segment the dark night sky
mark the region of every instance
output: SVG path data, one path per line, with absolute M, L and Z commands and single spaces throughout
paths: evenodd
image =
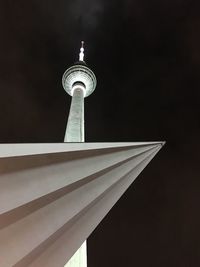
M 61 79 L 63 73 L 77 58 L 81 39 L 86 41 L 86 60 L 97 76 L 98 84 L 96 90 L 85 102 L 86 138 L 87 142 L 120 141 L 155 141 L 166 140 L 167 144 L 139 177 L 89 238 L 88 245 L 88 267 L 133 267 L 193 267 L 200 266 L 200 215 L 199 211 L 200 193 L 199 161 L 200 109 L 199 105 L 200 91 L 200 2 L 191 0 L 169 0 L 165 1 L 155 0 L 125 0 L 121 1 L 105 0 L 53 0 L 21 0 L 17 1 L 4 0 L 0 1 L 0 60 L 1 64 L 0 79 L 1 96 L 0 101 L 0 118 L 1 124 L 0 143 L 41 142 L 62 142 L 71 100 L 62 88 Z

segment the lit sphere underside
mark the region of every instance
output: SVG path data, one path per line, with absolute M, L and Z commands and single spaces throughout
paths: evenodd
M 85 89 L 84 96 L 85 97 L 89 96 L 95 89 L 96 85 L 96 78 L 94 74 L 88 67 L 81 65 L 74 65 L 65 71 L 62 78 L 62 83 L 63 87 L 68 94 L 72 96 L 73 92 L 73 86 L 74 84 L 79 82 L 84 84 L 85 85 Z

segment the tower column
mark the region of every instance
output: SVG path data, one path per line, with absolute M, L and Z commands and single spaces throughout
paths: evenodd
M 84 129 L 84 98 L 90 95 L 95 90 L 96 86 L 96 79 L 95 75 L 91 69 L 87 65 L 84 60 L 84 49 L 83 45 L 84 43 L 82 40 L 82 44 L 80 50 L 79 57 L 79 61 L 65 71 L 62 78 L 62 83 L 65 90 L 72 98 L 65 135 L 64 142 L 85 142 Z M 64 267 L 87 267 L 87 242 L 85 241 L 72 257 L 67 263 Z
M 83 142 L 85 141 L 84 134 L 84 90 L 81 86 L 77 86 L 73 88 L 73 90 L 72 99 L 70 109 L 64 140 L 64 142 Z M 67 263 L 64 267 L 87 267 L 87 243 L 86 240 Z
M 74 91 L 73 93 L 71 105 L 69 114 L 67 126 L 65 134 L 64 142 L 84 142 L 84 92 L 82 88 L 81 87 L 77 87 Z

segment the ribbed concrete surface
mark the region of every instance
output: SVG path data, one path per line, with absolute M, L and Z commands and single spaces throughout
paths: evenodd
M 40 144 L 6 145 L 0 145 L 0 251 L 1 267 L 9 267 L 13 266 L 20 267 L 59 267 L 64 265 L 87 238 L 129 186 L 155 155 L 161 147 L 163 143 L 130 143 L 126 144 L 118 143 L 104 143 L 92 144 L 82 143 L 72 144 L 64 143 L 62 144 Z

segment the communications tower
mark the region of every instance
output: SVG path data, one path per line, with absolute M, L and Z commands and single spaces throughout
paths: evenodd
M 72 98 L 70 110 L 67 125 L 64 142 L 85 142 L 84 123 L 84 98 L 88 96 L 95 90 L 96 86 L 96 79 L 95 75 L 91 69 L 87 66 L 84 60 L 84 43 L 82 40 L 82 44 L 80 50 L 79 57 L 79 61 L 65 71 L 62 78 L 62 84 L 65 90 Z
M 79 61 L 77 62 L 65 71 L 62 78 L 62 84 L 65 90 L 72 98 L 70 110 L 64 139 L 64 142 L 85 142 L 84 116 L 84 98 L 90 95 L 95 90 L 97 81 L 95 75 L 91 69 L 87 65 L 84 60 L 84 43 L 82 40 L 79 56 Z M 66 265 L 66 267 L 87 267 L 87 247 L 86 240 Z

